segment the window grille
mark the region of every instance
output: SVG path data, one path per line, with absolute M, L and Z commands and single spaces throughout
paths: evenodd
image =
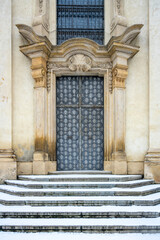
M 104 34 L 104 0 L 57 0 L 57 44 L 60 44 L 66 40 L 72 38 L 88 38 L 93 40 L 102 45 L 103 44 Z

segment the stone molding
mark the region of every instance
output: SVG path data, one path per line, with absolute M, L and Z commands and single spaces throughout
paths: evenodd
M 149 149 L 145 157 L 145 163 L 144 161 L 145 166 L 144 175 L 147 179 L 149 177 L 154 179 L 155 181 L 155 183 L 160 183 L 160 149 Z
M 132 46 L 135 47 L 135 51 L 136 51 L 135 53 L 137 53 L 139 47 L 135 46 L 136 45 L 132 43 L 134 39 L 138 36 L 141 31 L 141 29 L 143 26 L 143 24 L 137 24 L 133 25 L 127 28 L 124 32 L 124 33 L 118 36 L 111 37 L 111 38 L 108 43 L 107 46 L 108 51 L 111 55 L 111 52 L 110 52 L 113 47 L 116 43 L 120 45 L 119 46 L 123 47 L 122 46 L 121 44 L 125 45 L 123 46 L 125 48 L 127 48 L 126 44 L 127 45 L 129 46 L 127 47 L 131 47 L 131 57 L 132 57 L 134 53 L 134 49 L 133 50 Z
M 155 162 L 160 161 L 160 149 L 149 149 L 145 157 L 146 162 L 147 161 L 151 161 Z
M 7 160 L 8 161 L 16 161 L 16 156 L 14 152 L 14 150 L 10 149 L 0 149 L 0 161 L 6 160 L 5 161 Z
M 46 43 L 46 46 L 47 44 L 50 49 L 52 45 L 48 38 L 45 36 L 41 36 L 35 33 L 35 32 L 30 26 L 23 24 L 16 24 L 16 25 L 18 29 L 20 34 L 22 35 L 29 45 L 32 44 L 39 43 L 43 42 Z

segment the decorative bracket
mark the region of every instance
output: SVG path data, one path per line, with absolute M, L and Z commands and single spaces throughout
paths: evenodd
M 34 78 L 35 82 L 35 87 L 46 87 L 46 61 L 43 57 L 39 57 L 37 58 L 33 58 L 32 61 L 32 67 L 31 65 L 32 73 L 32 77 Z
M 112 71 L 113 81 L 113 89 L 117 87 L 118 88 L 125 88 L 125 79 L 127 78 L 128 74 L 127 70 L 128 68 L 127 66 L 123 65 L 116 64 L 118 65 L 114 66 L 114 67 Z

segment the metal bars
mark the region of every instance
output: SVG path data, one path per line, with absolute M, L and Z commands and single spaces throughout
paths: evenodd
M 57 43 L 60 44 L 67 39 L 79 37 L 88 38 L 93 40 L 100 44 L 103 44 L 104 34 L 104 1 L 102 0 L 92 0 L 94 1 L 88 0 L 57 0 Z

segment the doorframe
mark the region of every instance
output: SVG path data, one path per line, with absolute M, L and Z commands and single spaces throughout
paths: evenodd
M 104 113 L 104 145 L 103 149 L 104 153 L 103 165 L 104 171 L 106 167 L 110 168 L 109 163 L 110 158 L 112 149 L 110 148 L 111 144 L 111 138 L 112 134 L 111 132 L 112 130 L 110 122 L 110 116 L 114 113 L 110 110 L 114 109 L 110 107 L 110 103 L 109 84 L 109 76 L 111 76 L 111 70 L 107 69 L 105 73 L 103 75 L 97 74 L 94 75 L 95 76 L 103 77 L 103 81 L 104 85 L 103 84 L 104 102 L 104 107 L 103 105 Z M 63 74 L 57 76 L 53 69 L 51 71 L 51 76 L 50 93 L 48 96 L 48 107 L 50 111 L 48 111 L 49 115 L 48 119 L 50 119 L 50 126 L 48 125 L 50 129 L 48 133 L 49 133 L 49 137 L 48 140 L 53 138 L 53 142 L 52 140 L 49 145 L 50 147 L 49 151 L 51 151 L 52 156 L 52 160 L 56 162 L 57 167 L 56 150 L 57 143 L 56 140 L 56 90 L 56 78 L 62 76 L 67 76 L 62 73 Z M 85 76 L 80 73 L 79 74 L 74 72 L 69 75 L 70 76 Z M 93 76 L 92 73 L 86 73 L 85 77 L 86 76 Z M 110 113 L 108 112 L 111 111 Z
M 111 159 L 112 147 L 112 138 L 113 134 L 112 127 L 113 109 L 112 104 L 112 97 L 109 90 L 111 74 L 111 69 L 106 69 L 106 72 L 102 75 L 97 72 L 97 74 L 94 73 L 94 76 L 98 76 L 103 77 L 104 85 L 104 162 L 103 167 L 104 165 L 104 170 L 108 169 L 109 171 L 111 167 L 109 160 Z M 51 160 L 56 162 L 56 166 L 57 166 L 56 155 L 56 78 L 60 76 L 66 76 L 66 74 L 56 74 L 56 72 L 52 69 L 51 68 L 50 77 L 50 89 L 48 93 L 48 142 L 49 150 L 48 148 L 51 158 Z M 80 73 L 74 72 L 70 72 L 70 76 L 84 76 Z M 85 76 L 93 76 L 93 75 L 92 71 L 91 73 L 85 73 Z
M 35 81 L 34 94 L 34 111 L 35 115 L 34 119 L 35 137 L 35 151 L 33 155 L 33 174 L 45 174 L 56 169 L 56 162 L 55 147 L 56 137 L 55 126 L 56 120 L 55 118 L 56 112 L 55 104 L 56 76 L 67 75 L 91 75 L 104 76 L 105 86 L 105 118 L 104 123 L 105 149 L 104 170 L 108 170 L 111 169 L 113 174 L 127 174 L 127 159 L 125 151 L 125 83 L 128 73 L 128 59 L 132 58 L 139 50 L 139 47 L 135 46 L 133 41 L 137 36 L 143 26 L 142 24 L 136 24 L 127 28 L 123 34 L 117 37 L 112 37 L 107 44 L 102 46 L 89 39 L 83 38 L 77 38 L 68 40 L 58 46 L 52 45 L 48 38 L 36 34 L 31 27 L 23 24 L 17 24 L 20 34 L 27 40 L 27 45 L 21 46 L 20 51 L 32 60 L 32 75 Z M 49 169 L 52 164 L 53 168 Z

